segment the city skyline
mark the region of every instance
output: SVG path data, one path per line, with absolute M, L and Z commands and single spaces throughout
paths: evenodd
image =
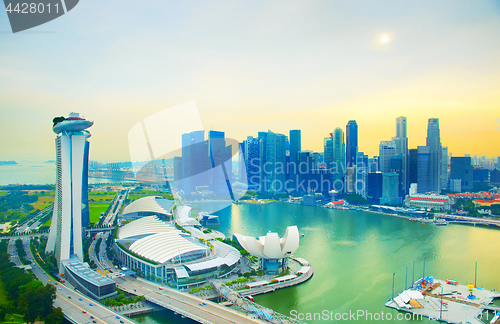
M 498 104 L 500 100 L 500 39 L 496 36 L 500 26 L 500 7 L 496 1 L 441 3 L 427 1 L 405 4 L 394 1 L 366 2 L 362 7 L 349 1 L 332 3 L 315 2 L 231 3 L 221 12 L 221 2 L 194 6 L 186 2 L 156 4 L 148 10 L 125 4 L 119 14 L 108 17 L 96 16 L 93 7 L 98 5 L 104 13 L 117 10 L 107 3 L 81 5 L 64 18 L 55 20 L 34 30 L 14 35 L 0 33 L 0 56 L 5 63 L 0 70 L 1 124 L 0 137 L 10 139 L 0 144 L 1 160 L 38 157 L 52 159 L 51 135 L 43 121 L 70 111 L 78 111 L 98 122 L 93 132 L 96 140 L 91 153 L 94 160 L 123 161 L 128 159 L 127 132 L 139 121 L 163 109 L 196 99 L 204 128 L 224 131 L 227 137 L 243 141 L 248 134 L 269 130 L 286 135 L 290 129 L 302 129 L 302 149 L 321 151 L 323 139 L 337 127 L 344 128 L 349 120 L 356 120 L 358 125 L 358 150 L 375 156 L 379 141 L 394 137 L 394 117 L 407 116 L 409 148 L 425 145 L 427 118 L 440 118 L 441 141 L 456 155 L 467 154 L 492 157 L 498 155 L 490 143 L 500 140 Z M 0 31 L 9 29 L 6 13 L 1 12 Z M 88 28 L 90 16 L 93 27 Z

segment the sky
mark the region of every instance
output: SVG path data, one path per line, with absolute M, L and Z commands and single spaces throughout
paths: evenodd
M 242 141 L 249 135 L 268 130 L 288 135 L 290 129 L 302 129 L 302 150 L 322 151 L 323 139 L 337 127 L 344 128 L 349 120 L 356 119 L 359 129 L 359 150 L 377 156 L 379 142 L 395 136 L 395 121 L 398 116 L 408 117 L 409 148 L 424 145 L 428 118 L 439 118 L 442 144 L 456 157 L 464 154 L 493 157 L 500 154 L 500 2 L 494 0 L 446 1 L 411 0 L 279 1 L 131 1 L 85 0 L 60 18 L 24 32 L 12 34 L 5 11 L 0 13 L 0 160 L 39 158 L 53 159 L 55 155 L 52 118 L 76 111 L 93 121 L 90 159 L 102 161 L 129 161 L 128 133 L 133 126 L 145 118 L 167 108 L 194 100 L 197 105 L 204 128 L 225 131 L 227 137 Z

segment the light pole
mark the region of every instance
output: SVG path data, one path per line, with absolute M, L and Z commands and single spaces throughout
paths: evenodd
M 424 257 L 423 264 L 423 275 L 422 279 L 425 279 L 425 263 L 426 257 Z
M 406 290 L 408 286 L 407 283 L 408 266 L 409 265 L 406 265 L 405 280 L 405 290 Z
M 443 286 L 441 286 L 441 304 L 440 315 L 440 319 L 442 319 L 442 315 L 443 301 Z
M 413 261 L 413 265 L 412 280 L 412 286 L 414 289 L 415 279 L 414 281 L 415 267 L 415 261 Z
M 474 286 L 477 287 L 477 262 L 476 260 L 475 267 L 475 282 Z
M 395 272 L 393 274 L 392 289 L 392 299 L 390 300 L 394 300 L 394 286 Z

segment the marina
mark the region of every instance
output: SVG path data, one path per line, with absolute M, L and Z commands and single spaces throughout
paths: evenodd
M 500 293 L 496 291 L 483 288 L 476 287 L 472 284 L 464 285 L 458 284 L 457 280 L 435 280 L 431 277 L 419 280 L 414 284 L 414 288 L 402 291 L 401 293 L 387 302 L 384 306 L 402 311 L 407 312 L 447 323 L 464 323 L 479 324 L 483 323 L 482 319 L 492 320 L 488 323 L 497 323 L 493 316 L 490 317 L 488 311 L 492 311 L 498 314 L 500 307 L 491 304 L 495 298 L 500 298 Z

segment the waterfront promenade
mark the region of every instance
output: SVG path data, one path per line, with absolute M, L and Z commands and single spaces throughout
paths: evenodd
M 500 227 L 500 220 L 491 219 L 487 218 L 483 218 L 464 216 L 455 215 L 440 213 L 436 213 L 434 218 L 441 218 L 446 220 L 450 223 L 464 224 L 477 225 L 492 226 L 496 226 Z M 396 217 L 408 219 L 412 219 L 414 218 L 407 215 L 403 215 L 378 211 L 370 210 L 363 210 L 361 211 Z

